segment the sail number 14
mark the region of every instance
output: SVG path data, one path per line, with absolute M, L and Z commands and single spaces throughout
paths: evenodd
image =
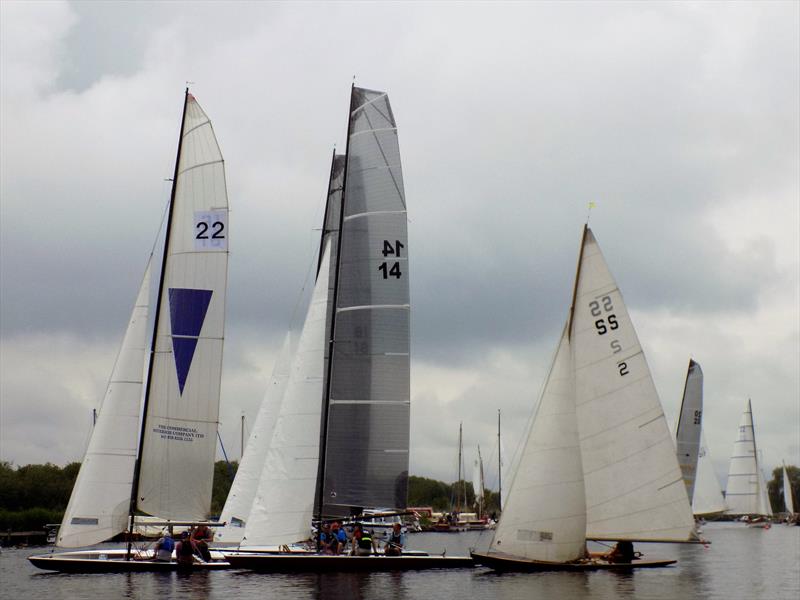
M 391 262 L 385 261 L 379 265 L 378 270 L 382 273 L 383 279 L 388 279 L 390 276 L 400 280 L 402 274 L 400 267 L 400 263 L 397 261 Z M 383 240 L 383 247 L 381 251 L 382 256 L 386 258 L 393 255 L 396 258 L 401 258 L 401 251 L 405 246 L 397 239 L 393 244 L 387 240 Z
M 592 317 L 602 317 L 595 320 L 594 323 L 597 334 L 601 336 L 606 334 L 619 328 L 619 323 L 615 314 L 611 313 L 614 309 L 612 300 L 610 296 L 606 295 L 597 300 L 593 300 L 588 304 Z M 610 341 L 610 347 L 615 355 L 622 351 L 622 346 L 617 338 Z M 629 372 L 627 362 L 622 361 L 617 363 L 618 370 L 620 376 L 626 376 Z

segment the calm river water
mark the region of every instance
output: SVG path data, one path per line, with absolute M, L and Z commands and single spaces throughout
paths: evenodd
M 485 599 L 589 599 L 606 600 L 631 598 L 660 600 L 681 599 L 731 599 L 798 600 L 800 596 L 800 527 L 774 526 L 769 530 L 750 529 L 736 522 L 706 525 L 703 536 L 712 541 L 712 546 L 643 544 L 636 546 L 650 557 L 673 557 L 680 561 L 675 567 L 622 574 L 604 572 L 580 574 L 556 573 L 498 575 L 486 569 L 370 574 L 266 575 L 242 571 L 223 571 L 185 575 L 148 573 L 77 575 L 50 573 L 36 569 L 25 559 L 29 554 L 47 552 L 50 548 L 3 549 L 0 559 L 0 598 L 19 600 L 100 600 L 120 598 L 142 599 L 186 598 L 191 600 L 276 599 L 286 600 L 351 598 L 355 600 L 385 599 L 390 600 L 456 598 L 460 600 Z M 465 554 L 470 546 L 484 549 L 490 543 L 490 532 L 482 535 L 476 533 L 446 534 L 427 533 L 409 535 L 409 545 L 417 549 L 454 555 Z

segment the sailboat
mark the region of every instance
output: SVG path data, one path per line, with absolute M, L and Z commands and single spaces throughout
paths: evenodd
M 457 563 L 458 559 L 415 555 L 354 557 L 321 555 L 284 547 L 311 538 L 312 523 L 356 519 L 369 509 L 390 508 L 399 513 L 406 507 L 408 476 L 410 411 L 409 302 L 407 217 L 396 124 L 387 93 L 352 86 L 345 155 L 333 157 L 315 285 L 272 436 L 239 549 L 224 553 L 233 566 L 265 571 L 380 570 L 432 568 Z
M 738 427 L 738 432 L 730 462 L 726 492 L 726 501 L 729 507 L 727 514 L 742 517 L 753 526 L 769 527 L 769 519 L 773 514 L 768 497 L 766 483 L 762 471 L 756 444 L 751 400 L 748 399 Z
M 589 225 L 584 226 L 571 307 L 511 484 L 505 498 L 505 506 L 487 553 L 472 552 L 475 562 L 497 570 L 592 570 L 666 566 L 675 560 L 637 560 L 620 563 L 586 553 L 586 540 L 669 542 L 697 542 L 691 511 L 673 443 L 645 357 L 624 302 Z
M 727 508 L 712 463 L 703 431 L 703 374 L 700 364 L 690 358 L 676 433 L 676 453 L 695 518 L 702 518 L 722 514 Z
M 798 524 L 793 498 L 791 483 L 785 463 L 782 464 L 783 488 L 783 495 L 785 512 L 787 513 L 786 522 L 789 524 Z
M 56 541 L 57 547 L 70 548 L 92 546 L 127 530 L 130 539 L 142 512 L 163 519 L 161 525 L 183 527 L 206 522 L 211 499 L 220 390 L 228 252 L 228 205 L 223 160 L 209 119 L 187 88 L 184 98 L 183 112 L 166 229 L 150 350 L 145 352 L 149 298 L 149 264 L 146 271 L 99 414 Z M 153 551 L 134 549 L 130 540 L 125 548 L 66 552 L 28 557 L 34 565 L 43 569 L 78 572 L 174 570 L 177 564 L 151 560 Z M 198 568 L 228 567 L 223 561 L 198 564 Z M 141 424 L 139 419 L 142 390 L 144 394 Z

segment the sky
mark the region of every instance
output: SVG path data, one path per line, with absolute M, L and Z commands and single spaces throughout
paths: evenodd
M 220 432 L 230 458 L 238 459 L 241 415 L 252 424 L 285 332 L 302 315 L 318 241 L 332 148 L 344 149 L 350 83 L 388 92 L 397 121 L 408 210 L 412 332 L 411 473 L 449 481 L 456 479 L 458 426 L 463 421 L 465 453 L 496 462 L 496 411 L 502 414 L 504 452 L 512 454 L 534 408 L 569 306 L 581 231 L 592 201 L 590 223 L 628 305 L 669 422 L 675 422 L 690 356 L 705 372 L 704 429 L 722 484 L 743 408 L 750 397 L 765 470 L 800 459 L 800 2 L 674 3 L 491 3 L 1 2 L 0 10 L 0 459 L 18 464 L 80 461 L 91 429 L 91 410 L 99 405 L 169 193 L 185 82 L 211 119 L 226 162 L 232 231 Z M 487 484 L 494 488 L 497 470 L 487 466 Z

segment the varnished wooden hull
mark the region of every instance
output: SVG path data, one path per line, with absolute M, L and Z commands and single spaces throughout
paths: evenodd
M 631 563 L 611 563 L 595 559 L 584 562 L 568 563 L 540 561 L 523 559 L 501 554 L 484 554 L 472 552 L 471 556 L 475 563 L 485 566 L 497 571 L 528 572 L 555 571 L 567 571 L 576 572 L 602 570 L 609 570 L 622 571 L 643 568 L 656 568 L 665 567 L 678 562 L 674 560 L 637 560 Z

